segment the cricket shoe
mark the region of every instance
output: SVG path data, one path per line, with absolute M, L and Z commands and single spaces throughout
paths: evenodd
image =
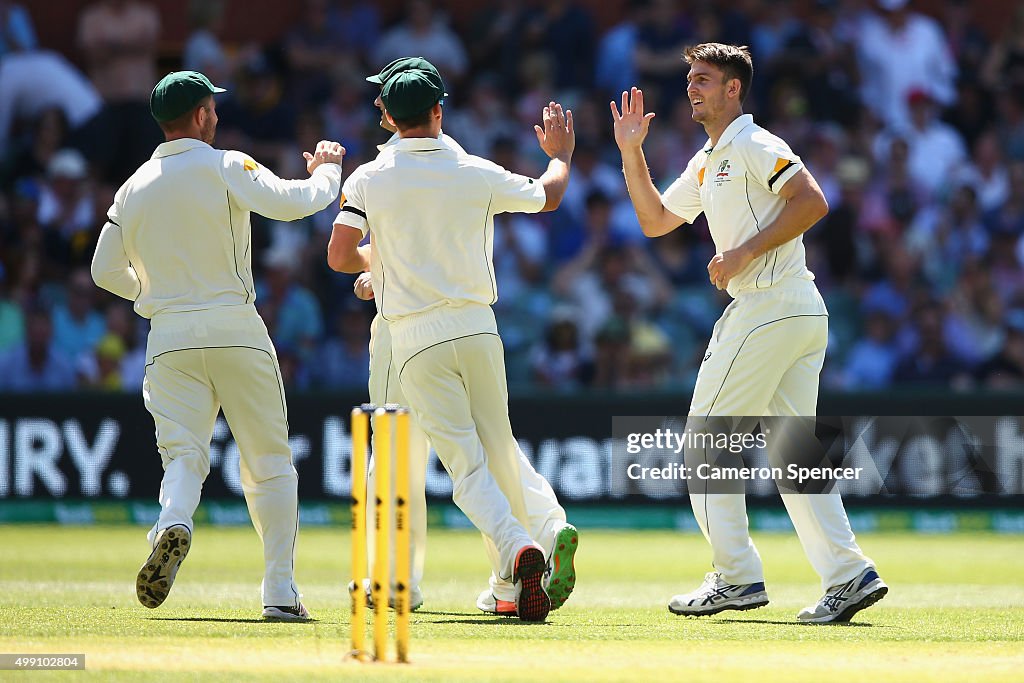
M 413 587 L 410 591 L 410 603 L 409 607 L 410 611 L 415 611 L 422 607 L 424 600 L 422 592 L 419 587 Z M 365 595 L 366 606 L 371 609 L 373 608 L 372 587 L 369 579 L 363 579 L 363 587 Z M 394 595 L 389 598 L 388 604 L 391 609 L 395 609 Z M 350 581 L 348 585 L 349 594 L 353 593 L 354 582 Z
M 560 529 L 556 535 L 551 555 L 547 564 L 545 589 L 551 601 L 551 610 L 555 610 L 562 606 L 569 597 L 574 588 L 576 577 L 574 565 L 574 556 L 578 547 L 578 531 L 574 526 L 567 524 Z
M 728 610 L 751 610 L 767 605 L 769 601 L 763 582 L 748 584 L 732 584 L 725 581 L 720 572 L 708 572 L 700 588 L 693 592 L 674 596 L 670 601 L 668 607 L 671 612 L 678 615 L 695 616 L 704 616 L 716 614 Z
M 307 622 L 312 620 L 311 615 L 302 603 L 299 603 L 298 607 L 288 606 L 264 606 L 262 614 L 263 620 L 272 621 Z
M 889 590 L 888 586 L 882 581 L 874 567 L 869 566 L 853 579 L 843 584 L 830 587 L 815 605 L 805 608 L 798 613 L 797 618 L 801 623 L 847 623 L 858 612 L 871 606 L 883 598 Z
M 184 525 L 178 524 L 167 527 L 159 532 L 154 541 L 153 550 L 137 575 L 136 588 L 137 596 L 142 605 L 148 608 L 157 608 L 166 600 L 180 566 L 187 555 L 191 544 L 191 531 Z
M 516 602 L 497 599 L 493 594 L 490 589 L 485 589 L 478 597 L 476 604 L 477 608 L 486 613 L 498 616 L 511 617 L 517 616 Z
M 515 559 L 513 578 L 513 582 L 516 587 L 516 607 L 518 616 L 522 621 L 539 622 L 544 621 L 551 608 L 551 601 L 544 588 L 543 582 L 547 564 L 542 551 L 534 544 L 520 549 Z

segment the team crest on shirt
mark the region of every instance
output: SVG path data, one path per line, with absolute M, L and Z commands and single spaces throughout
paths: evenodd
M 731 165 L 728 159 L 724 159 L 719 165 L 715 177 L 715 185 L 720 186 L 725 182 L 730 180 Z

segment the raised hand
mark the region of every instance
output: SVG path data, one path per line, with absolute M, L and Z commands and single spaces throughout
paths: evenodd
M 575 137 L 571 110 L 563 111 L 561 104 L 552 101 L 542 110 L 542 117 L 543 127 L 535 125 L 535 130 L 541 149 L 552 159 L 559 158 L 566 162 L 570 159 L 575 147 Z
M 621 151 L 640 148 L 645 139 L 648 132 L 650 121 L 656 114 L 652 112 L 644 114 L 643 92 L 638 87 L 632 87 L 630 92 L 623 91 L 622 95 L 621 114 L 614 101 L 609 102 L 612 114 L 615 140 Z
M 327 163 L 341 164 L 346 151 L 344 147 L 337 142 L 323 140 L 318 143 L 314 153 L 303 152 L 303 156 L 307 163 L 307 172 L 311 174 L 320 164 Z

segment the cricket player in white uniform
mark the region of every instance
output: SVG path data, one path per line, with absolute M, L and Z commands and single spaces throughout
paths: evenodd
M 153 608 L 162 604 L 191 545 L 194 515 L 210 465 L 209 447 L 215 420 L 221 407 L 239 447 L 241 484 L 253 523 L 263 543 L 265 568 L 262 592 L 265 619 L 309 620 L 293 577 L 298 525 L 297 478 L 289 446 L 286 403 L 276 352 L 256 308 L 251 261 L 250 211 L 283 221 L 298 219 L 327 207 L 340 191 L 343 148 L 337 143 L 319 142 L 315 154 L 304 153 L 311 178 L 299 181 L 281 179 L 243 153 L 213 149 L 217 120 L 213 93 L 223 92 L 197 71 L 171 73 L 155 85 L 150 108 L 167 139 L 117 192 L 98 242 L 91 270 L 97 285 L 133 302 L 136 313 L 151 320 L 143 393 L 146 407 L 153 416 L 164 473 L 159 496 L 161 511 L 149 538 L 154 549 L 137 576 L 137 595 L 143 605 Z
M 538 180 L 515 175 L 485 160 L 457 152 L 440 140 L 443 84 L 435 72 L 414 69 L 394 75 L 385 85 L 381 95 L 390 121 L 399 129 L 400 140 L 351 174 L 343 190 L 344 203 L 327 252 L 331 268 L 344 272 L 371 271 L 376 304 L 392 335 L 393 361 L 408 404 L 453 479 L 455 502 L 497 548 L 491 565 L 495 575 L 513 584 L 516 613 L 524 621 L 543 621 L 552 605 L 544 585 L 546 554 L 551 554 L 565 516 L 549 486 L 544 505 L 533 507 L 541 496 L 525 496 L 516 443 L 508 420 L 503 351 L 491 307 L 497 295 L 492 262 L 493 216 L 499 212 L 552 210 L 559 205 L 567 184 L 574 139 L 571 120 L 554 102 L 544 112 L 545 128 L 536 127 L 541 147 L 552 157 L 547 172 Z M 358 246 L 368 231 L 372 236 L 370 245 Z
M 425 436 L 413 418 L 410 422 L 409 448 L 410 508 L 410 551 L 411 563 L 410 610 L 416 610 L 423 605 L 422 581 L 426 554 L 427 528 L 427 510 L 425 490 L 426 469 L 430 448 Z M 387 322 L 378 313 L 370 324 L 370 362 L 368 387 L 370 402 L 378 406 L 389 404 L 407 405 L 392 359 L 391 337 Z M 427 60 L 417 57 L 395 59 L 366 80 L 381 87 L 393 74 L 412 69 L 426 69 L 436 72 L 436 68 Z M 377 147 L 380 153 L 399 140 L 397 130 L 387 119 L 379 93 L 373 104 L 381 110 L 380 126 L 392 133 L 391 139 Z M 363 273 L 353 285 L 355 295 L 362 300 L 372 300 L 373 294 L 370 273 Z M 372 525 L 367 525 L 366 533 L 369 563 L 369 575 L 373 575 L 376 535 Z M 367 491 L 375 490 L 375 460 L 371 459 L 367 479 Z M 442 132 L 439 138 L 459 153 L 465 153 L 459 144 Z M 368 578 L 363 583 L 368 602 L 372 599 Z
M 549 483 L 539 474 L 516 444 L 524 495 L 538 498 L 527 508 L 546 510 L 545 523 L 549 519 L 559 527 L 548 563 L 549 567 L 546 579 L 553 609 L 558 609 L 568 598 L 575 579 L 573 557 L 578 546 L 576 529 L 565 522 L 564 511 L 558 506 L 550 507 L 547 503 L 556 498 Z M 424 434 L 413 419 L 410 426 L 410 470 L 411 570 L 410 609 L 415 610 L 423 604 L 421 584 L 424 572 L 427 534 L 427 511 L 425 491 L 426 468 L 430 449 Z M 407 405 L 393 361 L 391 335 L 387 321 L 378 313 L 371 322 L 369 388 L 370 402 L 380 406 L 386 403 Z M 492 572 L 488 587 L 478 597 L 476 604 L 484 612 L 501 616 L 516 615 L 514 585 Z M 440 79 L 437 69 L 421 56 L 396 59 L 366 81 L 382 86 L 396 73 L 416 69 L 430 71 Z M 380 126 L 394 134 L 387 142 L 377 147 L 381 152 L 401 140 L 395 127 L 388 119 L 379 93 L 374 103 L 381 111 Z M 368 271 L 358 277 L 353 286 L 355 295 L 362 300 L 373 300 L 372 276 Z M 466 153 L 456 140 L 443 132 L 437 138 L 461 156 Z M 376 534 L 368 524 L 367 529 L 368 556 L 373 563 Z M 484 533 L 485 548 L 493 564 L 498 561 L 498 550 Z M 373 491 L 375 470 L 372 460 L 367 479 L 368 490 Z M 340 225 L 345 221 L 341 211 L 335 222 Z M 371 594 L 368 578 L 365 587 L 369 601 Z
M 827 311 L 805 262 L 802 234 L 828 213 L 827 203 L 815 180 L 785 142 L 757 125 L 741 108 L 752 78 L 752 61 L 746 48 L 707 42 L 687 49 L 683 56 L 690 66 L 687 91 L 693 118 L 704 126 L 710 140 L 694 155 L 679 178 L 660 196 L 650 177 L 642 148 L 653 113 L 645 113 L 642 91 L 623 92 L 621 114 L 614 101 L 610 104 L 628 190 L 645 236 L 659 237 L 705 213 L 717 252 L 708 265 L 709 281 L 734 297 L 715 327 L 695 384 L 690 416 L 814 416 L 827 341 Z M 799 612 L 798 619 L 805 622 L 848 621 L 852 615 L 882 598 L 888 589 L 856 542 L 839 495 L 782 494 L 782 498 L 810 562 L 820 576 L 825 593 L 818 603 Z M 668 607 L 673 613 L 698 616 L 730 609 L 745 610 L 768 604 L 761 559 L 749 535 L 744 495 L 693 493 L 690 497 L 696 520 L 712 546 L 715 571 L 708 573 L 702 586 L 694 592 L 673 597 Z

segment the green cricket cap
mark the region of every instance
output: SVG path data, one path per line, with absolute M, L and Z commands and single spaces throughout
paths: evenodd
M 440 76 L 435 66 L 427 60 L 421 57 L 403 57 L 393 61 L 381 69 L 381 71 L 377 74 L 366 77 L 366 81 L 382 86 L 394 75 L 403 71 L 414 69 L 432 72 Z
M 196 71 L 179 71 L 168 74 L 157 83 L 152 92 L 150 100 L 150 111 L 155 120 L 159 122 L 171 121 L 186 113 L 206 97 L 212 94 L 225 92 L 224 89 L 214 86 L 205 75 Z
M 382 100 L 388 112 L 396 119 L 408 119 L 427 110 L 445 96 L 443 81 L 436 71 L 413 69 L 396 73 L 385 84 L 381 93 Z

